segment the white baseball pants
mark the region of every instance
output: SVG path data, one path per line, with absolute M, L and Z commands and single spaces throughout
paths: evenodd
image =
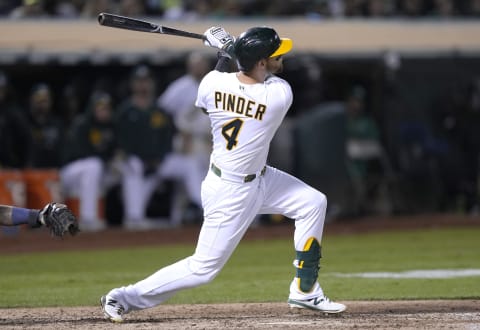
M 100 158 L 93 156 L 76 160 L 69 163 L 62 167 L 59 172 L 62 188 L 65 195 L 71 197 L 78 197 L 79 201 L 79 218 L 83 221 L 91 221 L 98 220 L 98 198 L 103 195 L 104 189 L 108 188 L 110 176 L 105 173 L 104 164 Z
M 132 220 L 143 220 L 146 216 L 147 205 L 152 195 L 162 180 L 169 178 L 177 180 L 183 183 L 192 202 L 201 205 L 200 185 L 205 174 L 197 159 L 192 156 L 174 153 L 169 153 L 159 166 L 155 173 L 145 176 L 144 173 L 144 164 L 142 160 L 135 156 L 130 156 L 126 161 L 122 171 L 123 173 L 122 191 L 125 210 L 125 219 Z
M 204 222 L 200 232 L 196 249 L 193 255 L 159 270 L 147 278 L 132 285 L 111 290 L 109 294 L 120 302 L 127 311 L 149 308 L 160 304 L 182 289 L 195 287 L 209 282 L 215 278 L 227 261 L 257 214 L 282 214 L 289 218 L 295 219 L 294 248 L 301 251 L 309 237 L 314 237 L 321 243 L 327 203 L 325 195 L 292 176 L 275 168 L 267 167 L 265 174 L 248 183 L 228 181 L 209 171 L 202 185 L 202 198 L 204 210 Z M 290 298 L 308 299 L 319 295 L 321 288 L 317 283 L 308 295 L 297 291 L 295 285 L 290 285 Z

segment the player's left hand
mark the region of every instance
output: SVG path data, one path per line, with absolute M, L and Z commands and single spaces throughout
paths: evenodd
M 235 41 L 234 37 L 232 37 L 224 28 L 215 26 L 211 27 L 205 31 L 204 35 L 206 38 L 204 44 L 208 46 L 220 49 L 232 56 L 233 54 L 233 45 Z
M 43 225 L 50 229 L 50 233 L 54 236 L 59 237 L 63 237 L 67 233 L 71 234 L 72 236 L 78 233 L 79 231 L 78 221 L 71 211 L 66 205 L 59 203 L 49 203 L 41 210 L 38 217 L 38 221 Z

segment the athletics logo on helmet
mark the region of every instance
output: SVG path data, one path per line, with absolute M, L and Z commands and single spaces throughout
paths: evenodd
M 255 27 L 249 29 L 240 35 L 235 42 L 234 47 L 234 51 L 240 70 L 245 71 L 250 71 L 259 60 L 266 58 L 278 56 L 286 53 L 290 51 L 292 47 L 292 40 L 288 38 L 280 38 L 275 30 L 269 27 Z

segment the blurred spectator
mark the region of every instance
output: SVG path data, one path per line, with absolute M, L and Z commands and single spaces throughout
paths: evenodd
M 306 13 L 307 18 L 326 18 L 331 17 L 336 18 L 343 17 L 345 8 L 344 9 L 344 4 L 343 0 L 326 0 L 328 1 L 320 0 L 310 2 L 306 9 Z
M 385 0 L 368 0 L 366 5 L 367 7 L 366 11 L 368 16 L 374 18 L 385 18 L 389 16 L 393 13 L 394 8 L 391 8 L 393 4 L 389 1 Z
M 79 223 L 81 231 L 96 231 L 104 229 L 106 225 L 105 219 L 99 219 L 98 202 L 108 189 L 120 181 L 119 174 L 116 170 L 114 156 L 117 141 L 114 129 L 112 99 L 110 95 L 100 91 L 95 91 L 92 96 L 87 110 L 76 117 L 72 127 L 69 132 L 63 153 L 62 161 L 63 165 L 60 171 L 60 176 L 63 190 L 66 197 L 75 197 L 79 199 Z
M 447 18 L 455 16 L 459 14 L 458 8 L 456 6 L 454 1 L 452 0 L 434 0 L 433 3 L 433 7 L 431 13 L 434 16 L 440 18 Z
M 207 17 L 215 16 L 218 8 L 215 3 L 209 0 L 179 0 L 175 1 L 168 1 L 165 5 L 164 17 L 167 19 L 184 20 L 194 20 Z
M 84 1 L 76 0 L 59 0 L 54 4 L 53 13 L 55 17 L 67 19 L 73 19 L 78 17 Z
M 12 101 L 9 96 L 9 89 L 8 78 L 4 73 L 0 71 L 0 168 L 24 168 L 27 162 L 27 154 L 30 138 L 28 125 L 26 123 L 27 121 L 21 108 L 17 107 Z
M 480 77 L 476 77 L 471 80 L 468 92 L 467 105 L 468 117 L 468 139 L 466 145 L 466 154 L 468 158 L 467 163 L 466 180 L 464 189 L 466 193 L 466 204 L 465 206 L 468 213 L 477 215 L 480 211 L 479 194 L 480 149 L 480 130 L 478 129 L 480 126 Z
M 480 0 L 470 0 L 467 5 L 466 12 L 465 14 L 472 17 L 480 17 Z
M 284 61 L 288 61 L 289 71 L 279 74 L 283 77 L 284 75 L 288 81 L 290 81 L 293 90 L 296 96 L 290 109 L 286 116 L 291 117 L 295 117 L 324 101 L 324 91 L 322 69 L 316 57 L 309 54 L 304 54 L 291 57 L 285 57 Z
M 377 167 L 382 166 L 382 149 L 379 129 L 375 121 L 366 110 L 366 92 L 363 87 L 357 85 L 352 88 L 346 100 L 346 135 L 347 167 L 352 181 L 355 194 L 354 208 L 356 212 L 362 213 L 368 211 L 367 207 L 372 205 L 375 186 L 377 180 L 372 179 L 379 175 L 385 175 L 380 171 L 384 168 L 377 169 Z
M 74 119 L 80 111 L 80 101 L 78 96 L 78 92 L 73 84 L 67 84 L 63 89 L 60 101 L 61 111 L 62 115 L 62 119 L 66 126 L 66 127 L 70 127 Z
M 131 94 L 124 101 L 118 109 L 116 118 L 119 146 L 125 157 L 125 165 L 123 169 L 122 191 L 125 210 L 124 227 L 128 229 L 143 230 L 154 227 L 156 223 L 145 218 L 148 204 L 154 192 L 165 179 L 179 180 L 183 182 L 190 198 L 195 204 L 200 205 L 200 187 L 203 175 L 196 163 L 186 156 L 171 153 L 174 127 L 170 118 L 163 110 L 156 107 L 155 102 L 155 81 L 150 70 L 147 66 L 142 65 L 134 69 L 130 79 Z
M 11 12 L 21 4 L 21 0 L 4 0 L 0 2 L 0 17 L 4 16 L 8 16 Z
M 171 0 L 167 1 L 161 0 L 145 0 L 145 12 L 147 16 L 159 16 L 163 15 L 164 11 L 164 7 L 167 2 L 169 4 L 179 2 L 176 0 Z
M 214 12 L 216 17 L 238 17 L 247 14 L 246 12 L 245 14 L 245 3 L 242 4 L 241 2 L 234 0 L 228 0 L 224 1 L 220 1 L 218 6 L 215 10 Z
M 53 113 L 53 106 L 52 93 L 50 88 L 47 84 L 39 83 L 32 88 L 29 99 L 29 109 L 28 114 L 32 143 L 29 152 L 28 165 L 34 168 L 56 168 L 60 166 L 60 152 L 63 145 L 64 127 L 61 120 Z
M 212 142 L 210 119 L 203 111 L 194 105 L 198 91 L 199 84 L 204 75 L 212 69 L 212 64 L 209 57 L 206 53 L 198 52 L 191 52 L 186 60 L 186 73 L 182 76 L 172 82 L 158 99 L 157 103 L 160 108 L 165 110 L 173 119 L 178 132 L 174 138 L 174 153 L 182 157 L 188 158 L 191 163 L 196 165 L 195 167 L 198 172 L 197 176 L 205 176 L 209 168 L 209 156 L 211 152 Z M 193 222 L 199 220 L 194 218 L 198 216 L 198 209 L 199 205 L 195 202 L 192 208 L 182 207 L 187 210 L 184 221 Z M 176 193 L 180 196 L 179 192 Z
M 163 16 L 165 19 L 172 20 L 176 20 L 184 18 L 185 14 L 186 14 L 185 1 L 179 0 L 173 0 L 169 1 L 166 1 L 163 8 Z
M 101 12 L 109 12 L 133 17 L 150 16 L 161 16 L 166 19 L 173 20 L 196 20 L 204 18 L 247 17 L 259 17 L 304 16 L 310 18 L 366 17 L 379 18 L 394 16 L 401 16 L 413 18 L 430 16 L 437 17 L 450 17 L 475 16 L 480 13 L 478 0 L 464 0 L 460 1 L 448 0 L 297 0 L 293 1 L 273 0 L 263 0 L 259 1 L 247 0 L 242 1 L 234 0 L 170 0 L 166 1 L 158 0 L 47 0 L 12 0 L 0 2 L 0 16 L 9 15 L 14 18 L 35 17 L 47 17 L 74 18 L 81 17 L 94 18 Z
M 290 1 L 276 0 L 266 1 L 266 6 L 263 11 L 263 16 L 301 16 L 305 15 L 305 9 L 306 11 L 308 1 L 300 0 Z
M 141 17 L 145 15 L 145 6 L 143 2 L 144 1 L 132 0 L 120 0 L 119 9 L 119 14 L 123 16 L 132 17 Z
M 22 5 L 16 8 L 11 12 L 9 16 L 14 19 L 37 18 L 46 18 L 49 16 L 44 7 L 44 0 L 23 0 Z
M 363 16 L 364 14 L 364 10 L 365 0 L 344 0 L 344 15 L 347 17 L 352 17 Z
M 207 72 L 211 71 L 211 64 L 208 54 L 197 52 L 193 52 L 188 57 L 186 61 L 186 74 L 177 79 L 172 82 L 158 99 L 158 106 L 166 111 L 173 119 L 178 132 L 175 143 L 175 151 L 181 153 L 188 155 L 192 155 L 201 165 L 205 174 L 207 173 L 209 164 L 209 155 L 211 151 L 211 146 L 210 121 L 208 116 L 204 114 L 202 110 L 194 106 L 200 81 Z
M 192 1 L 184 1 L 188 4 L 186 6 L 187 12 L 193 13 L 193 16 L 197 18 L 204 18 L 214 15 L 212 14 L 216 11 L 217 5 L 214 1 L 206 0 L 194 0 Z
M 112 0 L 86 0 L 84 5 L 81 11 L 81 17 L 86 18 L 97 18 L 99 13 L 104 12 L 113 13 L 117 13 L 117 8 L 116 3 Z
M 423 0 L 399 0 L 397 15 L 400 16 L 410 17 L 413 18 L 423 16 L 425 15 L 426 11 L 425 1 Z
M 440 168 L 443 180 L 444 192 L 440 207 L 444 210 L 459 210 L 467 213 L 476 214 L 480 211 L 478 202 L 479 194 L 478 190 L 480 163 L 480 124 L 480 78 L 473 78 L 466 88 L 460 85 L 455 87 L 451 92 L 440 100 L 436 110 L 441 114 L 436 123 L 440 130 L 436 131 L 440 138 L 446 139 L 449 147 L 448 152 L 440 160 Z

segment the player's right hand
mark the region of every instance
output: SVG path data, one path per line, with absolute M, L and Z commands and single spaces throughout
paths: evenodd
M 224 28 L 215 26 L 211 27 L 205 31 L 204 35 L 206 38 L 204 44 L 211 47 L 217 48 L 224 51 L 230 55 L 234 54 L 233 53 L 233 45 L 235 41 L 234 37 L 232 37 Z

